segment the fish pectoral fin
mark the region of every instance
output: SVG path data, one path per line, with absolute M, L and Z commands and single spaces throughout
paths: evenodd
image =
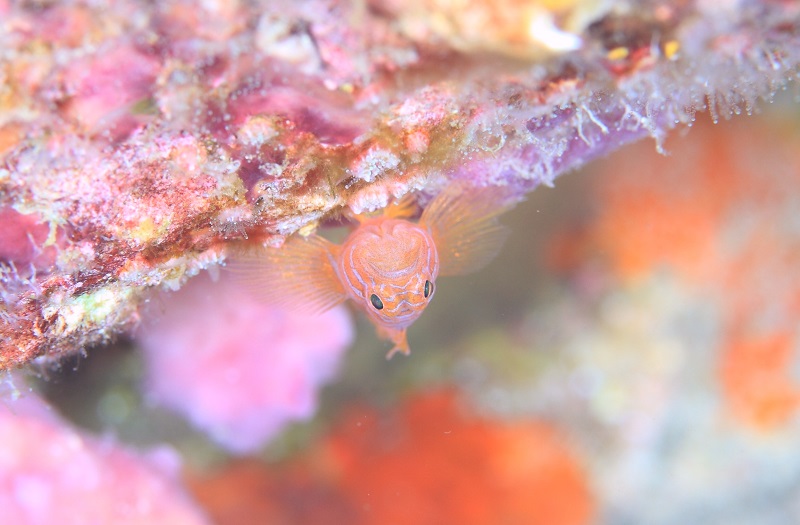
M 478 270 L 490 262 L 500 250 L 510 231 L 498 222 L 498 216 L 515 206 L 519 199 L 506 187 L 472 187 L 462 184 L 453 184 L 444 190 L 430 203 L 421 216 L 420 223 L 429 229 L 436 245 L 440 261 L 440 275 L 456 275 L 470 273 Z
M 335 255 L 339 247 L 317 235 L 312 235 L 306 238 L 291 237 L 279 248 L 256 246 L 239 247 L 231 253 L 226 268 L 240 285 L 259 300 L 294 311 L 312 314 L 321 313 L 345 301 L 347 296 L 335 269 Z
M 380 327 L 377 330 L 379 337 L 390 340 L 395 346 L 387 353 L 386 358 L 388 360 L 392 358 L 397 353 L 401 353 L 405 355 L 410 355 L 410 349 L 407 340 L 406 329 L 399 330 Z

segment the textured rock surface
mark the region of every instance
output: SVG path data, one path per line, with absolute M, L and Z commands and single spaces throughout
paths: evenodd
M 281 242 L 282 236 L 317 225 L 347 208 L 357 212 L 382 208 L 391 197 L 418 190 L 433 192 L 456 178 L 482 185 L 511 185 L 523 193 L 594 157 L 649 134 L 659 142 L 672 126 L 691 123 L 697 110 L 723 116 L 751 111 L 759 98 L 768 98 L 797 75 L 798 5 L 780 1 L 566 2 L 516 15 L 496 16 L 490 3 L 473 1 L 468 12 L 485 13 L 493 29 L 470 25 L 470 16 L 453 16 L 449 1 L 343 3 L 311 0 L 296 3 L 158 2 L 15 4 L 0 0 L 0 212 L 4 230 L 0 235 L 0 368 L 13 368 L 42 355 L 48 360 L 103 341 L 137 323 L 140 300 L 154 287 L 177 288 L 198 271 L 224 261 L 226 241 L 248 238 L 260 242 Z M 451 22 L 444 26 L 419 20 L 420 8 Z

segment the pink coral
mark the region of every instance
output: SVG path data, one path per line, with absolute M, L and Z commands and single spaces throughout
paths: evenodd
M 158 62 L 129 45 L 122 45 L 84 60 L 73 62 L 64 73 L 64 86 L 67 96 L 64 106 L 66 116 L 77 123 L 81 131 L 91 134 L 103 130 L 112 137 L 119 138 L 126 136 L 129 132 L 141 124 L 141 111 L 135 111 L 131 106 L 141 103 L 151 96 L 152 85 L 158 72 Z
M 19 267 L 23 267 L 34 262 L 36 266 L 46 266 L 52 264 L 54 257 L 54 249 L 41 249 L 46 242 L 49 232 L 48 225 L 42 222 L 36 214 L 22 214 L 10 208 L 0 208 L 0 223 L 3 227 L 0 231 L 0 260 L 7 261 Z
M 6 399 L 0 406 L 0 506 L 3 522 L 21 525 L 78 524 L 94 523 L 135 524 L 166 523 L 177 525 L 196 525 L 209 523 L 184 493 L 177 478 L 177 458 L 170 449 L 159 449 L 145 456 L 123 449 L 112 441 L 89 437 L 73 429 L 58 417 L 40 400 L 33 395 L 17 400 Z
M 152 399 L 184 415 L 227 449 L 239 453 L 253 452 L 289 422 L 310 417 L 316 408 L 315 396 L 317 388 L 334 374 L 341 356 L 353 339 L 353 328 L 346 310 L 338 308 L 314 317 L 288 313 L 259 302 L 224 278 L 215 284 L 206 276 L 196 278 L 179 292 L 166 297 L 162 302 L 164 313 L 141 329 L 139 340 L 144 351 L 148 369 L 147 390 Z

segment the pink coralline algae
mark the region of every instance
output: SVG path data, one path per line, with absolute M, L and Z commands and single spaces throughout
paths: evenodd
M 257 301 L 246 291 L 223 278 L 215 284 L 208 277 L 200 276 L 178 291 L 158 301 L 152 310 L 165 312 L 142 325 L 139 338 L 147 367 L 147 384 L 145 390 L 152 401 L 180 413 L 225 448 L 236 453 L 254 452 L 290 422 L 311 418 L 316 408 L 316 393 L 321 384 L 333 376 L 344 351 L 353 340 L 353 328 L 347 311 L 341 306 L 318 316 L 292 314 Z
M 0 239 L 0 369 L 14 368 L 41 356 L 45 362 L 107 340 L 139 322 L 139 306 L 154 288 L 180 288 L 190 276 L 224 262 L 229 240 L 278 243 L 301 228 L 305 233 L 346 211 L 375 211 L 408 192 L 422 191 L 421 203 L 450 183 L 509 186 L 521 196 L 570 169 L 633 140 L 651 135 L 659 143 L 671 127 L 690 124 L 699 110 L 723 116 L 752 111 L 759 99 L 770 97 L 797 76 L 800 7 L 795 2 L 742 0 L 661 2 L 653 0 L 527 2 L 475 0 L 465 3 L 440 0 L 345 2 L 322 0 L 291 2 L 80 2 L 15 3 L 0 0 L 0 207 L 5 231 Z
M 169 523 L 179 525 L 199 525 L 210 523 L 181 487 L 177 456 L 169 449 L 157 449 L 145 455 L 123 449 L 111 440 L 89 437 L 72 428 L 53 413 L 49 407 L 33 395 L 16 400 L 3 393 L 0 412 L 0 506 L 3 522 L 23 525 L 78 524 L 97 523 L 132 524 Z

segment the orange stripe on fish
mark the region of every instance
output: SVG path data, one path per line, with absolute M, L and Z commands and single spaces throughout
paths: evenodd
M 267 302 L 300 311 L 321 312 L 349 299 L 368 316 L 382 338 L 390 340 L 395 346 L 386 354 L 389 359 L 396 353 L 410 354 L 405 331 L 422 313 L 433 297 L 437 276 L 463 274 L 478 270 L 494 257 L 507 237 L 507 229 L 497 222 L 497 217 L 517 203 L 506 188 L 473 188 L 454 184 L 439 194 L 424 211 L 417 223 L 402 217 L 410 216 L 408 199 L 387 208 L 381 217 L 358 216 L 359 223 L 341 245 L 334 244 L 317 235 L 289 238 L 281 248 L 257 247 L 233 255 L 229 266 L 239 281 Z

